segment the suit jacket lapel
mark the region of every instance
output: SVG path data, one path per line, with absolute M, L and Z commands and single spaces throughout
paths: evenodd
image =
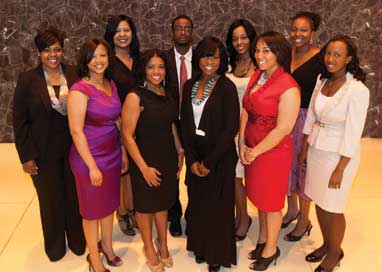
M 37 69 L 38 76 L 36 77 L 36 81 L 34 82 L 35 88 L 38 93 L 38 95 L 40 98 L 44 106 L 48 113 L 50 113 L 52 108 L 51 103 L 51 102 L 47 88 L 46 81 L 45 79 L 43 70 L 42 65 L 39 65 Z

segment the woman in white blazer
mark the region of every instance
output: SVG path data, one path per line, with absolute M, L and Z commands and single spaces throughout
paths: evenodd
M 323 73 L 319 77 L 310 104 L 303 132 L 305 134 L 304 145 L 299 157 L 299 163 L 307 162 L 307 168 L 305 194 L 316 203 L 316 211 L 323 238 L 323 245 L 305 257 L 308 262 L 319 262 L 323 259 L 320 265 L 316 268 L 315 272 L 332 271 L 335 266 L 339 264 L 344 255 L 341 245 L 345 230 L 345 222 L 344 211 L 349 191 L 358 168 L 360 160 L 360 140 L 364 126 L 369 102 L 369 89 L 362 83 L 366 76 L 360 67 L 355 45 L 348 36 L 338 35 L 330 40 L 322 49 L 325 66 Z

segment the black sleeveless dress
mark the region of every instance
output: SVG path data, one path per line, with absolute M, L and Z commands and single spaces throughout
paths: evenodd
M 147 89 L 141 88 L 136 88 L 131 92 L 135 92 L 140 98 L 140 105 L 142 109 L 137 124 L 135 134 L 138 147 L 143 158 L 148 166 L 156 168 L 161 174 L 161 184 L 157 187 L 150 187 L 147 183 L 136 164 L 132 161 L 130 169 L 134 201 L 134 206 L 137 211 L 143 213 L 152 213 L 167 210 L 174 204 L 176 198 L 177 186 L 178 157 L 175 145 L 174 137 L 172 131 L 172 125 L 178 118 L 176 102 L 166 92 L 166 96 L 160 96 Z

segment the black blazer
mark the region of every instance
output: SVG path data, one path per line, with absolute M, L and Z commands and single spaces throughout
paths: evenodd
M 232 161 L 236 164 L 237 159 L 235 147 L 234 138 L 239 129 L 240 107 L 236 87 L 232 81 L 223 75 L 219 78 L 206 103 L 203 110 L 199 125 L 199 129 L 205 132 L 202 148 L 200 145 L 200 136 L 196 136 L 195 129 L 194 117 L 191 99 L 191 92 L 196 79 L 192 78 L 185 83 L 181 111 L 181 130 L 185 152 L 186 161 L 188 168 L 196 161 L 201 162 L 209 169 L 213 169 L 218 162 L 224 160 L 227 156 L 232 157 Z
M 173 90 L 172 95 L 175 100 L 178 104 L 179 106 L 179 85 L 177 69 L 176 64 L 174 48 L 173 47 L 165 51 L 167 64 L 167 76 L 168 84 L 171 90 Z M 192 76 L 194 76 L 196 72 L 192 67 L 192 73 L 191 71 Z
M 52 132 L 51 127 L 54 109 L 52 109 L 50 100 L 41 63 L 37 68 L 31 70 L 20 74 L 18 79 L 14 96 L 13 109 L 13 124 L 16 148 L 22 164 L 30 160 L 44 160 L 46 156 L 47 150 L 49 148 L 47 143 Z M 68 84 L 68 88 L 76 81 L 78 77 L 74 66 L 62 66 Z M 70 141 L 71 136 L 68 127 L 65 136 Z

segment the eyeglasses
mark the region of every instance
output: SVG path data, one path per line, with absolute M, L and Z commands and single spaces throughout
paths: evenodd
M 43 48 L 42 53 L 50 54 L 48 53 L 57 53 L 55 54 L 61 53 L 63 52 L 63 48 L 59 47 L 49 48 L 48 47 L 44 49 Z
M 192 30 L 193 30 L 191 26 L 183 26 L 175 25 L 174 28 L 174 30 L 179 32 L 183 31 L 188 32 L 192 32 Z

